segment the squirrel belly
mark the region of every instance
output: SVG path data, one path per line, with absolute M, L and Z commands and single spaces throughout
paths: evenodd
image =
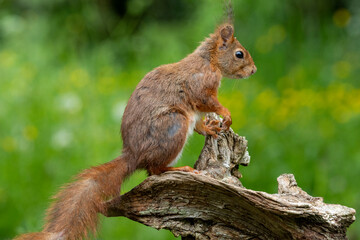
M 169 165 L 168 163 L 168 167 L 171 167 L 175 165 L 181 157 L 184 147 L 186 144 L 189 137 L 193 134 L 195 127 L 195 126 L 197 122 L 202 120 L 203 114 L 199 113 L 194 113 L 189 119 L 189 125 L 186 137 L 185 143 L 179 154 L 176 156 L 175 160 L 173 160 Z

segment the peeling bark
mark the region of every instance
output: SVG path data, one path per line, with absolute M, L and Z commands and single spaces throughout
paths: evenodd
M 355 210 L 344 206 L 324 203 L 322 198 L 311 196 L 297 186 L 296 180 L 292 174 L 284 174 L 278 177 L 278 194 L 272 194 L 243 188 L 239 179 L 241 175 L 238 171 L 239 165 L 249 165 L 250 157 L 247 151 L 247 140 L 231 131 L 224 133 L 220 133 L 218 139 L 207 137 L 205 141 L 205 145 L 194 167 L 202 173 L 198 174 L 179 172 L 167 172 L 157 176 L 151 176 L 128 193 L 110 200 L 105 215 L 109 217 L 123 216 L 157 229 L 169 229 L 176 236 L 180 236 L 184 239 L 294 239 L 346 239 L 346 230 L 355 219 Z M 212 114 L 211 118 L 217 117 Z

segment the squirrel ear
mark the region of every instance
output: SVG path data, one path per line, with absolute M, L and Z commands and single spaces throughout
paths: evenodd
M 234 31 L 232 26 L 230 25 L 227 25 L 223 26 L 220 30 L 220 35 L 223 42 L 222 46 L 227 46 L 228 44 L 229 43 L 233 41 L 233 37 Z

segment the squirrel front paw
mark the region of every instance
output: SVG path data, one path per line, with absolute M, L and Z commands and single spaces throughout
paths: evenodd
M 228 131 L 232 123 L 232 121 L 231 116 L 226 116 L 223 118 L 222 125 L 222 130 Z
M 206 135 L 209 135 L 215 138 L 215 140 L 218 136 L 217 133 L 221 131 L 220 122 L 219 120 L 215 120 L 207 121 L 205 119 L 204 124 L 204 129 L 206 133 Z

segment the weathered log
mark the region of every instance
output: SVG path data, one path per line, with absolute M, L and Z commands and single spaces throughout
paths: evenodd
M 321 239 L 346 239 L 346 231 L 350 224 L 355 221 L 355 210 L 344 206 L 324 203 L 322 198 L 312 197 L 298 187 L 293 174 L 282 174 L 278 179 L 278 194 L 271 194 L 244 188 L 238 178 L 240 175 L 238 171 L 239 165 L 248 165 L 250 159 L 247 149 L 247 142 L 244 137 L 240 137 L 231 130 L 225 133 L 220 133 L 218 138 L 207 137 L 199 159 L 195 164 L 195 168 L 201 171 L 201 174 L 178 172 L 167 172 L 158 176 L 151 176 L 129 192 L 109 201 L 106 216 L 111 217 L 123 216 L 157 229 L 169 229 L 176 236 L 180 236 L 184 239 Z

